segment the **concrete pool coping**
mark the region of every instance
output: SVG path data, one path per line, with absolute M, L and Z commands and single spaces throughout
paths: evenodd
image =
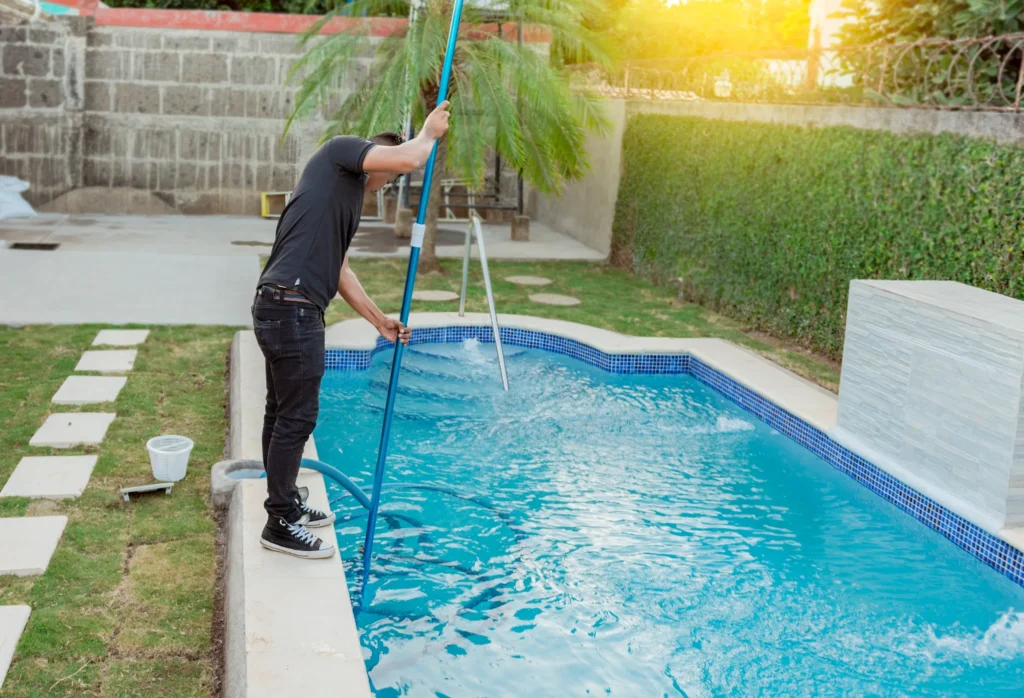
M 265 480 L 240 480 L 234 489 L 226 522 L 224 694 L 228 698 L 277 698 L 283 695 L 324 695 L 325 686 L 331 686 L 331 695 L 341 698 L 370 698 L 371 693 L 342 563 L 338 552 L 331 559 L 308 561 L 266 551 L 258 541 L 267 517 L 262 506 L 266 495 Z M 229 395 L 230 424 L 229 458 L 252 459 L 262 462 L 261 437 L 266 384 L 263 356 L 250 329 L 237 332 L 231 347 Z M 324 510 L 330 506 L 323 476 L 306 468 L 300 472 L 299 484 L 310 489 L 310 504 Z M 319 529 L 316 534 L 335 544 L 333 529 Z M 315 444 L 311 437 L 303 456 L 317 458 Z
M 264 551 L 257 540 L 265 520 L 262 505 L 266 484 L 260 480 L 241 480 L 234 493 L 228 523 L 225 695 L 253 698 L 306 689 L 314 694 L 325 685 L 333 685 L 333 696 L 371 696 L 340 556 L 327 561 L 303 561 Z M 831 439 L 836 429 L 839 397 L 754 353 L 725 340 L 709 338 L 678 339 L 633 337 L 572 322 L 514 315 L 498 315 L 502 330 L 522 330 L 573 340 L 607 355 L 684 355 L 692 358 Z M 265 381 L 262 357 L 251 331 L 240 331 L 234 339 L 231 364 L 231 458 L 261 458 L 260 438 Z M 380 349 L 378 332 L 363 319 L 342 321 L 326 329 L 327 352 L 355 352 L 365 356 Z M 408 324 L 416 330 L 481 326 L 490 332 L 490 316 L 477 313 L 413 313 Z M 299 477 L 310 490 L 314 505 L 322 507 L 328 503 L 323 476 L 305 470 Z M 281 586 L 294 590 L 294 602 L 287 593 L 283 607 L 271 606 L 262 596 L 268 575 Z M 1024 542 L 1019 530 L 987 531 L 992 535 L 1019 550 Z M 939 531 L 962 549 L 965 544 L 943 530 Z M 731 389 L 712 386 L 735 402 Z M 863 475 L 843 469 L 864 484 Z M 317 618 L 310 619 L 309 608 L 317 608 Z M 807 446 L 818 455 L 823 448 Z

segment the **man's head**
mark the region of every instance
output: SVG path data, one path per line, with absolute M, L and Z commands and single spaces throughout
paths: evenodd
M 396 182 L 402 173 L 377 171 L 372 172 L 368 172 L 365 187 L 366 191 L 371 192 L 375 192 L 387 184 L 392 182 Z M 368 139 L 373 143 L 384 146 L 397 146 L 404 143 L 404 138 L 399 134 L 392 132 L 385 132 L 376 135 Z

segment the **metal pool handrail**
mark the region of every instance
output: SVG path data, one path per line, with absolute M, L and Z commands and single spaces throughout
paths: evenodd
M 476 214 L 472 213 L 470 217 L 470 222 L 466 232 L 466 242 L 460 299 L 459 316 L 464 316 L 469 264 L 470 260 L 472 239 L 475 232 L 489 309 L 494 340 L 496 347 L 502 383 L 505 391 L 509 391 L 509 385 L 494 302 L 480 219 Z

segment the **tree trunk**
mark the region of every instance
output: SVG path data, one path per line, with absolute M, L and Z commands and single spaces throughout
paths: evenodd
M 420 270 L 428 273 L 441 271 L 441 267 L 436 254 L 436 241 L 439 213 L 441 206 L 441 180 L 445 170 L 446 152 L 447 148 L 445 139 L 441 139 L 438 143 L 428 204 L 425 235 L 421 251 L 420 264 Z

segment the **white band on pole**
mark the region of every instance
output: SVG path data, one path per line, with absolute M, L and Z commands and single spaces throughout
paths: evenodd
M 425 234 L 425 224 L 414 223 L 412 227 L 411 236 L 411 247 L 420 248 L 423 242 Z

